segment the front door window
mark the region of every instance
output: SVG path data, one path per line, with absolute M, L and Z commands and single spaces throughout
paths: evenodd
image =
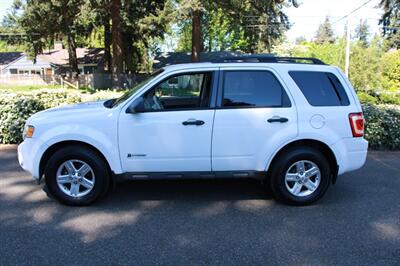
M 180 110 L 189 110 L 206 108 L 209 106 L 210 96 L 211 76 L 213 75 L 209 72 L 204 73 L 195 73 L 175 75 L 166 79 L 144 94 L 144 104 L 147 111 Z

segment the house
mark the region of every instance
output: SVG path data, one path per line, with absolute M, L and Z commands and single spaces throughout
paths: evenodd
M 3 52 L 1 53 L 0 54 L 0 73 L 2 73 L 2 70 L 8 65 L 21 57 L 23 53 L 21 52 Z
M 39 57 L 35 60 L 30 59 L 26 54 L 19 53 L 19 57 L 16 59 L 3 66 L 1 70 L 1 74 L 6 75 L 18 74 L 27 75 L 35 75 L 35 74 L 43 76 L 48 75 L 52 73 L 52 68 L 49 62 L 42 60 Z M 0 58 L 2 55 L 4 53 L 0 53 Z
M 104 49 L 100 48 L 77 48 L 76 51 L 77 55 L 78 67 L 80 74 L 91 74 L 97 71 L 101 71 L 104 66 Z M 55 49 L 48 51 L 44 52 L 36 57 L 43 61 L 49 62 L 53 70 L 53 74 L 63 74 L 71 72 L 71 69 L 69 65 L 69 55 L 67 49 Z
M 2 52 L 4 53 L 0 53 L 0 70 L 2 69 L 10 63 L 16 60 L 21 57 L 23 53 L 21 52 Z
M 69 57 L 68 50 L 63 48 L 61 44 L 56 44 L 54 49 L 46 51 L 36 56 L 36 59 L 32 59 L 22 52 L 12 53 L 0 53 L 0 74 L 5 75 L 37 75 L 49 77 L 59 74 L 66 74 L 72 72 L 69 63 Z M 104 49 L 98 48 L 77 48 L 76 50 L 79 69 L 81 74 L 89 74 L 100 71 L 104 68 Z

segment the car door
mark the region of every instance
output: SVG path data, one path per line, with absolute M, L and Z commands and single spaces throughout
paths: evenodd
M 245 171 L 249 170 L 264 171 L 268 160 L 282 145 L 297 136 L 297 113 L 291 97 L 278 76 L 272 69 L 257 67 L 238 68 L 232 67 L 221 68 L 218 96 L 218 104 L 215 116 L 212 143 L 212 170 L 217 171 L 231 171 L 236 170 Z
M 211 138 L 214 113 L 214 109 L 210 107 L 211 99 L 211 92 L 218 74 L 217 69 L 204 69 L 195 71 L 172 74 L 139 96 L 144 100 L 144 112 L 132 113 L 121 112 L 119 120 L 119 148 L 122 165 L 124 172 L 171 172 L 194 171 L 211 171 Z

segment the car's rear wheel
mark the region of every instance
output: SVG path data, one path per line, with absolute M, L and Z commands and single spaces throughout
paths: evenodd
M 328 188 L 331 181 L 331 172 L 329 163 L 323 153 L 314 148 L 300 147 L 288 151 L 279 156 L 271 167 L 270 176 L 270 183 L 272 192 L 277 199 L 293 205 L 306 205 L 314 202 L 323 196 Z
M 70 146 L 59 150 L 53 154 L 47 163 L 45 169 L 45 179 L 48 192 L 58 200 L 66 205 L 79 206 L 90 204 L 103 195 L 107 191 L 109 184 L 109 170 L 106 162 L 98 153 L 90 149 L 78 146 Z

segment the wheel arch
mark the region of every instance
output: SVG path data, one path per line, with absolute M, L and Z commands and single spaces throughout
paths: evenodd
M 290 150 L 295 148 L 302 147 L 311 147 L 321 151 L 325 155 L 332 170 L 332 183 L 335 184 L 338 174 L 339 166 L 335 155 L 332 149 L 325 143 L 318 140 L 312 139 L 299 139 L 301 140 L 296 140 L 289 143 L 285 145 L 277 152 L 275 154 L 270 161 L 266 168 L 268 172 L 270 168 L 278 159 L 281 155 Z
M 44 169 L 48 161 L 53 154 L 61 148 L 73 145 L 80 146 L 91 150 L 97 153 L 107 164 L 107 166 L 110 172 L 110 174 L 112 174 L 112 170 L 110 164 L 110 163 L 104 155 L 99 149 L 92 145 L 88 143 L 82 141 L 70 140 L 65 140 L 67 141 L 62 141 L 55 143 L 48 147 L 41 157 L 39 165 L 39 178 L 41 178 L 42 177 L 44 173 Z

